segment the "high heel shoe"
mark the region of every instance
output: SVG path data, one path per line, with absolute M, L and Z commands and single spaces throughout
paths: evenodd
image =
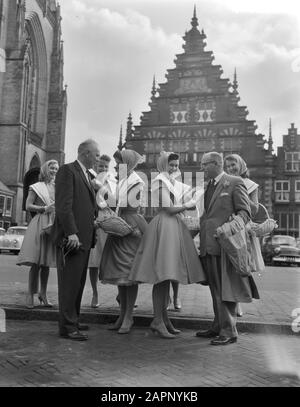
M 91 308 L 97 308 L 99 307 L 98 298 L 97 296 L 93 296 L 92 299 L 91 304 Z
M 38 298 L 40 302 L 40 305 L 42 305 L 47 308 L 51 308 L 53 307 L 52 303 L 48 302 L 48 300 L 46 296 L 41 296 L 43 295 L 39 294 Z
M 178 311 L 180 311 L 182 307 L 181 303 L 179 299 L 174 299 L 174 309 Z
M 181 332 L 181 330 L 175 328 L 171 323 L 169 324 L 165 323 L 165 325 L 169 333 L 176 335 L 180 334 Z
M 27 295 L 26 298 L 26 308 L 31 309 L 35 308 L 34 307 L 34 299 L 33 295 Z
M 150 325 L 150 328 L 153 333 L 158 335 L 162 338 L 167 339 L 172 339 L 176 337 L 175 335 L 169 332 L 168 331 L 165 325 L 161 323 L 162 324 L 157 325 L 157 326 L 153 324 Z
M 108 329 L 108 330 L 112 330 L 117 331 L 121 328 L 123 321 L 119 320 L 121 319 L 119 317 L 115 322 L 115 323 L 109 326 Z
M 129 325 L 124 327 L 122 325 L 118 331 L 119 334 L 128 334 L 130 331 L 133 325 L 133 323 L 132 321 Z

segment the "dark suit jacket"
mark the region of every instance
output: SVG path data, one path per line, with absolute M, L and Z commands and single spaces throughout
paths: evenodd
M 56 213 L 54 225 L 52 231 L 52 237 L 55 243 L 59 244 L 63 238 L 73 234 L 77 234 L 84 249 L 88 250 L 92 247 L 94 238 L 94 222 L 96 214 L 96 209 L 95 192 L 87 180 L 79 164 L 76 160 L 75 162 L 61 166 L 56 176 L 55 187 L 55 207 Z
M 227 222 L 229 218 L 232 214 L 236 214 L 240 211 L 245 211 L 250 216 L 251 211 L 249 199 L 245 185 L 242 178 L 224 174 L 217 185 L 211 200 L 207 211 L 204 211 L 200 221 L 200 255 L 203 256 L 207 254 L 214 255 L 221 255 L 221 248 L 215 236 L 217 228 Z

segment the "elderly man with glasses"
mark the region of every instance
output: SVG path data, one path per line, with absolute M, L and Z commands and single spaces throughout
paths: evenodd
M 206 274 L 212 297 L 215 317 L 210 330 L 196 332 L 197 337 L 211 338 L 211 345 L 225 345 L 236 342 L 238 334 L 236 328 L 237 302 L 251 302 L 253 298 L 259 298 L 253 277 L 241 277 L 233 268 L 226 256 L 221 260 L 221 248 L 216 236 L 217 228 L 227 222 L 232 214 L 239 215 L 243 220 L 245 224 L 250 220 L 250 204 L 246 188 L 242 178 L 226 174 L 223 170 L 223 156 L 216 152 L 204 153 L 201 163 L 205 178 L 208 182 L 204 197 L 204 211 L 200 223 L 200 256 Z

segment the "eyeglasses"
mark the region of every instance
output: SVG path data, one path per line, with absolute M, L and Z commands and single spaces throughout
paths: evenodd
M 207 166 L 207 165 L 212 163 L 216 163 L 216 161 L 207 161 L 209 162 L 201 163 L 201 165 L 202 167 Z

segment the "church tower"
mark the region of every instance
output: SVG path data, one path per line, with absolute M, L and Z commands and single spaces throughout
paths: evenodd
M 63 74 L 63 45 L 61 35 L 61 20 L 60 7 L 56 0 L 0 0 L 0 159 L 0 181 L 15 193 L 12 217 L 12 221 L 21 225 L 25 218 L 23 196 L 23 187 L 37 180 L 40 166 L 49 159 L 56 159 L 61 165 L 64 161 L 65 127 L 66 121 L 67 97 Z

